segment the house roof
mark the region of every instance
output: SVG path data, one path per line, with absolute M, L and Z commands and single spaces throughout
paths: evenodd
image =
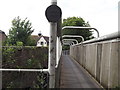
M 6 37 L 7 37 L 4 31 L 0 30 L 0 41 L 3 40 L 1 41 L 5 41 Z
M 49 37 L 45 36 L 43 36 L 47 43 L 49 42 Z
M 36 42 L 42 37 L 47 41 L 45 42 L 49 43 L 49 37 L 47 36 L 42 36 L 44 35 L 40 36 L 36 35 L 31 35 L 32 39 L 36 41 Z
M 38 35 L 31 35 L 31 38 L 37 42 L 40 38 Z
M 4 31 L 0 30 L 0 34 L 1 33 L 6 35 Z

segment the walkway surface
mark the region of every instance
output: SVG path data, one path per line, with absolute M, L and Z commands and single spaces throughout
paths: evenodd
M 71 57 L 67 55 L 63 55 L 62 60 L 62 61 L 61 65 L 62 63 L 61 68 L 61 75 L 60 88 L 101 88 L 96 82 L 93 78 L 90 77 L 90 75 L 88 75 L 88 73 L 75 61 L 70 58 Z

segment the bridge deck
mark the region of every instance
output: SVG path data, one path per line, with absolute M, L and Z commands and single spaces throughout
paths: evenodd
M 63 55 L 62 58 L 61 74 L 60 88 L 101 88 L 96 82 L 96 81 L 91 78 L 88 74 L 77 62 L 73 60 L 67 55 Z

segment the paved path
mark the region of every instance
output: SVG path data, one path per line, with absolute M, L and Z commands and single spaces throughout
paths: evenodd
M 67 55 L 63 55 L 62 60 L 61 73 L 61 77 L 60 88 L 100 88 L 100 87 L 96 82 L 96 81 L 91 78 L 89 74 L 88 76 L 88 74 L 77 62 L 73 60 Z

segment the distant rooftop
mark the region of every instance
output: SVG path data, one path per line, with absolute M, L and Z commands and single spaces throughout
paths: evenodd
M 44 38 L 48 43 L 49 41 L 49 37 L 47 36 L 40 35 L 42 36 L 36 35 L 31 35 L 32 39 L 36 41 L 37 42 L 41 37 L 45 37 Z
M 5 32 L 1 30 L 0 29 L 0 33 L 6 34 L 5 33 Z

